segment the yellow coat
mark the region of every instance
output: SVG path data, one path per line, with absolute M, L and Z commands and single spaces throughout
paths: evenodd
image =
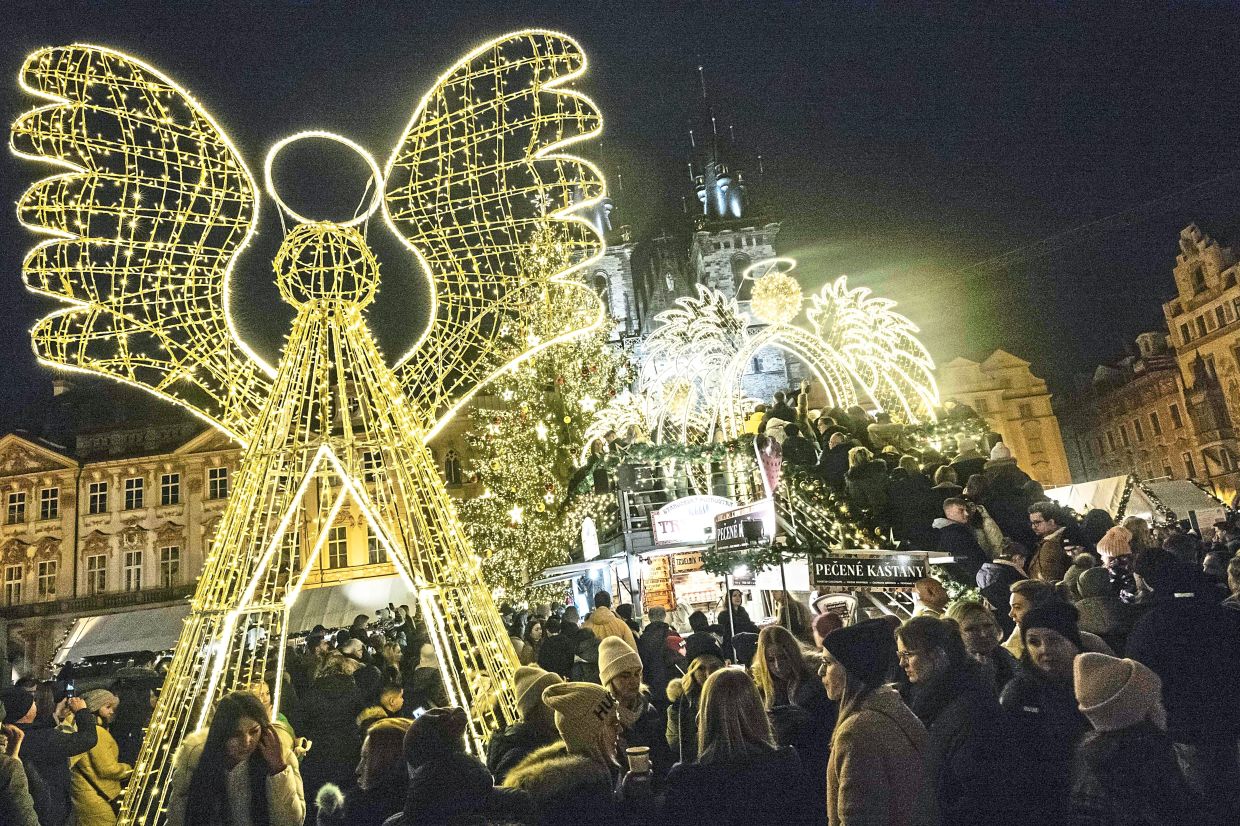
M 74 826 L 114 826 L 116 819 L 111 807 L 82 775 L 87 775 L 110 798 L 114 798 L 121 793 L 121 782 L 132 773 L 132 767 L 118 761 L 119 748 L 115 740 L 108 730 L 97 724 L 97 743 L 76 762 L 71 773 L 70 789 Z

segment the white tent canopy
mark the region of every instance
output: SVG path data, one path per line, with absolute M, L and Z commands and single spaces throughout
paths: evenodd
M 1163 521 L 1163 514 L 1170 510 L 1180 519 L 1187 519 L 1191 513 L 1214 513 L 1223 507 L 1223 503 L 1190 481 L 1184 480 L 1171 480 L 1140 482 L 1132 475 L 1112 477 L 1046 490 L 1048 498 L 1083 515 L 1091 509 L 1100 508 L 1118 518 L 1136 516 L 1152 521 Z M 1128 502 L 1123 502 L 1124 495 L 1129 489 Z

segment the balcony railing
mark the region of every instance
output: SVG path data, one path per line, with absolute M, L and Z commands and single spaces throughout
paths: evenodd
M 99 613 L 185 599 L 193 595 L 196 584 L 190 584 L 168 588 L 160 588 L 123 592 L 110 592 L 75 598 L 26 603 L 0 608 L 0 619 L 12 620 L 67 614 Z

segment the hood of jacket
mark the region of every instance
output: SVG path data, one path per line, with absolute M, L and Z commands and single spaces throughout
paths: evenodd
M 924 726 L 906 705 L 898 693 L 894 689 L 884 685 L 876 689 L 863 699 L 859 707 L 850 717 L 863 712 L 869 712 L 881 715 L 894 723 L 916 751 L 921 752 L 926 736 Z M 847 717 L 837 725 L 837 731 L 847 721 Z
M 523 790 L 537 801 L 551 799 L 587 785 L 604 784 L 610 787 L 612 783 L 611 774 L 606 767 L 587 757 L 569 754 L 565 745 L 561 742 L 541 748 L 529 755 L 510 771 L 504 782 L 504 787 Z
M 933 520 L 931 527 L 934 529 L 941 530 L 949 527 L 953 525 L 958 524 L 944 517 L 938 517 Z

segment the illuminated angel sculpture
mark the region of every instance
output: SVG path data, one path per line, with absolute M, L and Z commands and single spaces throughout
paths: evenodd
M 806 303 L 799 283 L 789 274 L 796 264 L 791 258 L 777 258 L 754 262 L 742 276 L 753 281 L 751 315 L 742 311 L 737 301 L 700 284 L 697 296 L 678 299 L 677 306 L 656 316 L 657 326 L 644 343 L 643 363 L 637 393 L 619 396 L 600 412 L 586 437 L 598 437 L 608 430 L 644 432 L 654 441 L 696 442 L 736 438 L 743 429 L 744 414 L 756 401 L 743 397 L 741 379 L 756 354 L 765 347 L 779 348 L 804 362 L 824 390 L 828 406 L 867 405 L 889 411 L 896 421 L 915 423 L 932 419 L 940 400 L 933 375 L 934 362 L 916 336 L 918 329 L 908 318 L 894 311 L 894 301 L 872 296 L 867 288 L 849 288 L 843 275 L 812 296 L 805 314 L 812 331 L 793 325 Z
M 294 222 L 273 262 L 280 294 L 297 312 L 278 365 L 268 365 L 240 339 L 229 318 L 230 273 L 257 226 L 259 186 L 223 130 L 187 92 L 156 69 L 126 54 L 86 44 L 40 50 L 27 59 L 20 79 L 26 91 L 50 101 L 17 119 L 10 138 L 17 154 L 68 169 L 33 185 L 19 200 L 19 217 L 27 227 L 52 237 L 32 249 L 23 266 L 27 287 L 68 305 L 40 320 L 32 334 L 40 362 L 128 382 L 188 408 L 244 446 L 242 462 L 124 801 L 121 824 L 154 824 L 161 818 L 171 752 L 186 732 L 209 721 L 217 698 L 282 668 L 289 611 L 346 500 L 357 502 L 383 550 L 417 595 L 423 620 L 441 661 L 448 698 L 470 711 L 470 741 L 476 748 L 499 722 L 513 717 L 515 655 L 426 442 L 468 399 L 500 371 L 541 348 L 602 323 L 601 303 L 532 346 L 531 322 L 548 302 L 578 289 L 584 302 L 592 294 L 568 275 L 600 256 L 603 243 L 589 223 L 571 213 L 604 197 L 604 179 L 595 167 L 563 150 L 602 131 L 595 105 L 569 85 L 585 71 L 585 57 L 574 40 L 553 32 L 531 29 L 495 39 L 469 53 L 443 74 L 421 101 L 383 170 L 359 145 L 331 133 L 305 133 L 279 142 L 267 156 L 266 190 Z M 269 175 L 275 154 L 295 138 L 335 139 L 361 153 L 370 167 L 375 194 L 363 214 L 345 222 L 304 219 L 281 202 Z M 379 266 L 359 228 L 376 211 L 428 272 L 433 303 L 428 329 L 392 367 L 383 359 L 366 325 L 365 312 L 378 286 Z M 311 488 L 326 512 L 304 505 Z

